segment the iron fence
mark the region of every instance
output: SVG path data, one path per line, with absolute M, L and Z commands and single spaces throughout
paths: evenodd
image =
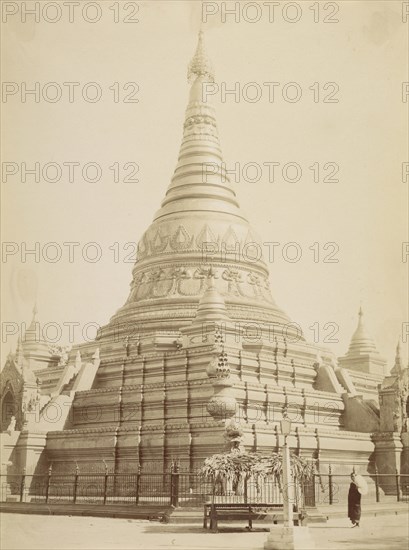
M 401 474 L 397 471 L 390 474 L 379 474 L 376 469 L 373 474 L 362 475 L 367 482 L 368 490 L 364 497 L 367 502 L 381 502 L 387 498 L 394 498 L 399 502 L 409 502 L 409 474 Z M 334 474 L 330 466 L 328 473 L 315 475 L 315 499 L 316 505 L 337 505 L 335 504 L 346 502 L 351 481 L 350 474 Z
M 51 467 L 47 474 L 10 474 L 0 476 L 1 484 L 0 501 L 48 503 L 64 503 L 106 505 L 110 504 L 201 507 L 205 502 L 254 503 L 281 504 L 286 490 L 273 478 L 256 479 L 248 477 L 235 484 L 229 482 L 215 483 L 199 473 L 180 471 L 176 465 L 168 472 L 144 472 L 138 471 L 131 473 L 81 473 L 78 468 L 71 474 L 53 473 Z M 346 474 L 333 474 L 330 468 L 327 474 L 315 474 L 312 480 L 302 485 L 294 484 L 294 503 L 299 507 L 321 505 L 334 505 L 341 502 L 346 502 L 351 477 Z M 409 501 L 409 475 L 391 474 L 380 474 L 376 473 L 367 477 L 369 490 L 366 496 L 367 501 L 379 502 L 388 494 L 393 494 L 398 501 Z

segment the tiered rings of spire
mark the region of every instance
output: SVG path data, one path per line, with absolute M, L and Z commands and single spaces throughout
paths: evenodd
M 180 318 L 179 327 L 192 320 L 201 297 L 209 285 L 214 285 L 224 298 L 232 318 L 259 320 L 286 324 L 290 321 L 276 306 L 270 294 L 268 269 L 262 257 L 262 247 L 260 239 L 255 235 L 238 203 L 235 191 L 226 172 L 219 140 L 215 111 L 206 93 L 207 87 L 214 82 L 214 72 L 204 46 L 203 32 L 200 32 L 197 49 L 189 67 L 188 74 L 191 86 L 178 162 L 163 202 L 152 223 L 140 240 L 130 293 L 125 306 L 118 311 L 111 321 L 140 320 L 146 328 L 146 321 L 157 328 L 169 325 L 169 319 Z

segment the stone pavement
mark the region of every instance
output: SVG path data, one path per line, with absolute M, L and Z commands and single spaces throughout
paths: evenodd
M 248 532 L 233 527 L 217 534 L 206 532 L 198 525 L 178 524 L 166 524 L 137 520 L 105 518 L 9 514 L 1 514 L 1 550 L 86 550 L 165 550 L 170 549 L 195 550 L 262 550 L 268 532 L 259 530 Z M 405 514 L 362 517 L 362 527 L 351 529 L 347 518 L 332 518 L 325 524 L 318 524 L 311 526 L 311 533 L 318 550 L 408 550 L 409 517 Z

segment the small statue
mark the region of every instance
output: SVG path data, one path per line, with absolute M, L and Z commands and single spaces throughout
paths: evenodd
M 62 348 L 61 351 L 61 353 L 59 359 L 58 366 L 66 366 L 68 362 L 68 353 L 66 348 Z
M 15 431 L 16 421 L 16 417 L 13 415 L 10 420 L 9 426 L 7 428 L 6 432 L 10 435 Z

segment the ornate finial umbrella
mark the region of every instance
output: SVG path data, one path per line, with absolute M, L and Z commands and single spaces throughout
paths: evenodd
M 213 82 L 214 80 L 214 70 L 211 62 L 207 54 L 204 43 L 204 31 L 200 29 L 196 51 L 189 65 L 188 72 L 188 80 L 191 81 L 200 76 L 204 77 L 208 77 L 209 80 Z

